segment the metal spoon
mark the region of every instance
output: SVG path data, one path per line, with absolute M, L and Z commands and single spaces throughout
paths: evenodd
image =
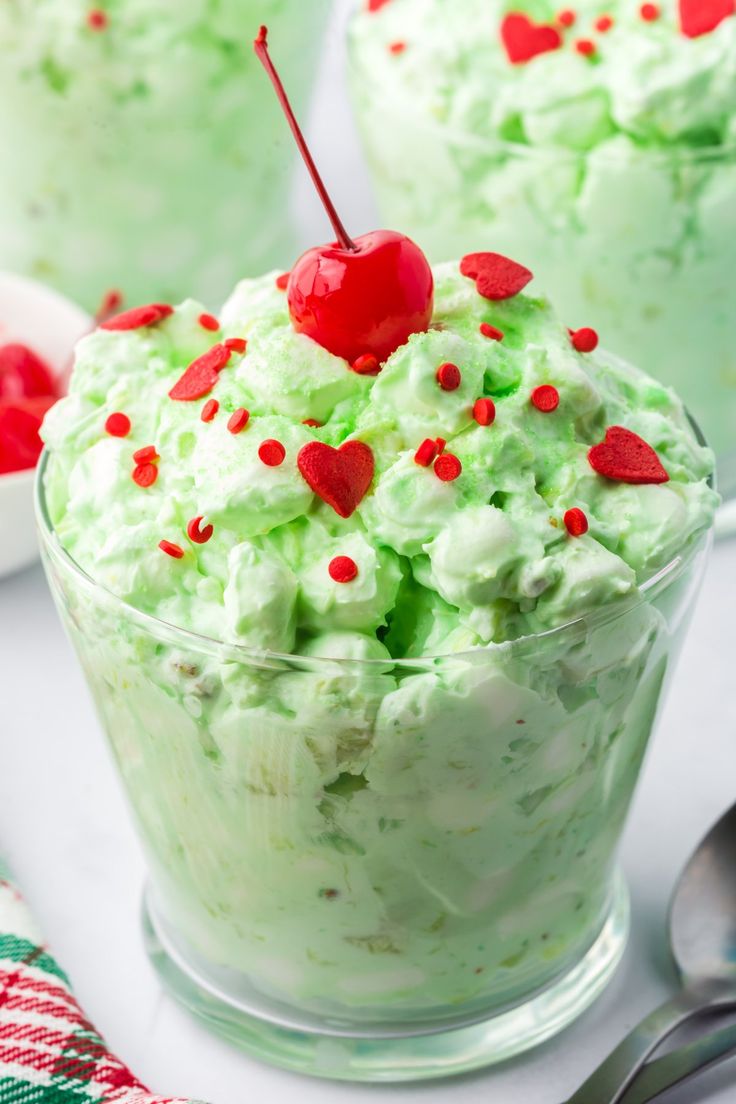
M 670 905 L 669 926 L 670 947 L 683 988 L 673 997 L 643 1020 L 619 1045 L 565 1104 L 619 1104 L 649 1058 L 674 1031 L 703 1012 L 736 1010 L 736 812 L 735 804 L 711 830 L 688 862 L 675 889 Z

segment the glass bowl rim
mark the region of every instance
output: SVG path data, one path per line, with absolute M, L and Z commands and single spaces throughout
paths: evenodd
M 445 143 L 450 135 L 454 144 L 470 149 L 476 149 L 506 157 L 541 161 L 556 158 L 561 161 L 579 162 L 592 156 L 605 163 L 626 165 L 626 160 L 615 151 L 604 149 L 608 142 L 620 138 L 626 139 L 630 145 L 625 152 L 635 151 L 640 157 L 633 167 L 681 164 L 690 165 L 717 160 L 727 162 L 736 158 L 736 138 L 718 144 L 697 146 L 682 142 L 639 143 L 630 132 L 619 129 L 602 141 L 584 150 L 551 143 L 546 145 L 517 142 L 497 136 L 477 134 L 470 130 L 462 130 L 418 112 L 397 108 L 397 97 L 390 96 L 390 90 L 381 88 L 371 95 L 371 104 L 385 107 L 403 123 L 415 129 L 421 129 Z M 354 79 L 366 72 L 358 61 L 352 39 L 353 24 L 360 13 L 357 8 L 349 18 L 346 32 L 347 44 L 347 68 L 349 80 L 354 89 Z M 353 90 L 353 104 L 360 126 L 360 113 Z M 367 87 L 365 81 L 359 81 L 361 89 Z
M 364 658 L 314 656 L 257 649 L 211 637 L 166 621 L 139 609 L 96 580 L 83 569 L 63 546 L 49 517 L 44 484 L 44 476 L 50 456 L 50 450 L 45 447 L 36 469 L 34 485 L 34 506 L 42 551 L 60 563 L 86 590 L 103 595 L 106 602 L 119 609 L 121 616 L 138 623 L 152 635 L 178 638 L 193 649 L 224 659 L 229 658 L 256 666 L 301 667 L 318 670 L 339 667 L 346 670 L 365 670 L 381 673 L 397 669 L 434 669 L 455 664 L 476 664 L 484 657 L 530 652 L 566 636 L 587 635 L 593 630 L 612 623 L 652 600 L 680 578 L 697 557 L 712 541 L 713 525 L 691 537 L 672 559 L 640 584 L 632 601 L 613 602 L 542 632 L 527 634 L 506 641 L 484 644 L 459 652 L 396 658 Z M 699 444 L 707 444 L 697 423 L 688 414 Z M 710 475 L 708 484 L 715 488 L 715 475 Z

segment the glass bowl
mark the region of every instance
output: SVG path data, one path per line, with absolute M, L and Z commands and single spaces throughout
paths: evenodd
M 454 655 L 385 662 L 323 659 L 255 652 L 187 632 L 135 610 L 89 577 L 63 550 L 49 519 L 43 490 L 44 457 L 37 485 L 37 512 L 44 564 L 58 609 L 79 657 L 114 754 L 149 864 L 143 923 L 148 950 L 165 984 L 185 1005 L 226 1037 L 267 1061 L 318 1076 L 359 1080 L 410 1080 L 459 1073 L 509 1057 L 555 1034 L 581 1013 L 602 990 L 621 958 L 628 930 L 628 898 L 614 856 L 666 682 L 679 650 L 703 569 L 709 535 L 696 539 L 633 597 L 550 632 Z
M 736 497 L 736 307 L 732 271 L 736 247 L 736 146 L 711 148 L 639 146 L 621 134 L 585 152 L 554 146 L 528 146 L 461 132 L 412 112 L 410 104 L 401 104 L 359 66 L 354 50 L 350 76 L 353 100 L 384 222 L 413 236 L 435 263 L 480 250 L 498 251 L 528 265 L 571 327 L 593 326 L 607 348 L 674 387 L 702 427 L 718 457 L 719 482 L 724 498 Z M 727 514 L 736 524 L 736 509 Z
M 148 6 L 135 1 L 112 6 L 107 25 L 95 29 L 86 25 L 90 6 L 77 0 L 45 0 L 42 14 L 32 5 L 4 5 L 0 15 L 0 145 L 4 154 L 0 181 L 0 253 L 4 267 L 42 279 L 94 311 L 109 288 L 120 289 L 129 305 L 158 299 L 177 303 L 188 293 L 213 306 L 220 304 L 239 278 L 277 267 L 297 249 L 289 202 L 294 148 L 271 88 L 250 45 L 260 23 L 267 21 L 295 103 L 304 105 L 315 70 L 330 0 L 225 0 L 216 4 L 192 0 Z

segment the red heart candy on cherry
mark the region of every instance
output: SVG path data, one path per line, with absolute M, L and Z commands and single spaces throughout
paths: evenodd
M 349 518 L 365 496 L 372 482 L 375 468 L 372 450 L 363 442 L 352 440 L 346 442 L 337 449 L 321 442 L 313 441 L 303 446 L 297 455 L 297 465 L 302 476 L 313 491 L 343 518 Z
M 56 397 L 47 395 L 0 403 L 0 474 L 34 468 L 42 449 L 42 443 L 38 433 L 45 413 L 56 401 Z
M 533 279 L 533 273 L 524 266 L 500 254 L 491 252 L 478 252 L 466 255 L 461 261 L 460 266 L 461 274 L 475 280 L 478 293 L 491 301 L 501 301 L 512 297 L 519 293 Z
M 44 361 L 29 347 L 20 343 L 10 343 L 0 347 L 0 400 L 14 400 L 42 396 L 58 396 L 57 384 L 51 371 Z
M 288 305 L 294 329 L 310 337 L 332 353 L 352 363 L 362 356 L 372 353 L 381 363 L 414 333 L 426 331 L 431 323 L 433 304 L 433 275 L 426 257 L 416 244 L 404 235 L 391 231 L 379 230 L 358 237 L 353 242 L 355 249 L 345 248 L 337 243 L 311 249 L 301 257 L 291 271 L 288 286 Z
M 611 480 L 633 484 L 660 484 L 669 481 L 669 475 L 662 465 L 654 449 L 645 441 L 635 433 L 621 426 L 612 426 L 607 429 L 604 441 L 594 446 L 589 450 L 588 457 L 591 467 L 599 474 Z
M 558 49 L 562 46 L 562 36 L 555 26 L 543 24 L 535 24 L 526 14 L 519 12 L 511 12 L 504 17 L 500 29 L 500 36 L 510 62 L 514 64 L 523 64 L 540 54 Z
M 680 25 L 682 33 L 687 36 L 693 38 L 712 32 L 725 19 L 736 14 L 736 0 L 679 0 L 679 7 Z

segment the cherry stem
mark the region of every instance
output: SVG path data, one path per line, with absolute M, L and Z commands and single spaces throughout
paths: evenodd
M 301 154 L 332 225 L 336 238 L 344 250 L 357 251 L 357 247 L 348 234 L 339 216 L 313 159 L 281 80 L 269 54 L 267 38 L 268 32 L 266 26 L 261 26 L 257 37 L 254 41 L 254 51 L 268 74 Z

